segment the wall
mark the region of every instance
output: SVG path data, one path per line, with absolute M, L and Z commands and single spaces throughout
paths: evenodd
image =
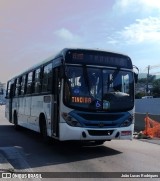
M 135 102 L 135 112 L 140 113 L 147 113 L 147 112 L 151 114 L 160 115 L 160 98 L 153 98 L 149 99 L 136 99 Z
M 156 121 L 160 122 L 160 98 L 153 98 L 151 99 L 136 99 L 135 102 L 135 131 L 143 131 L 145 128 L 145 123 L 144 119 L 146 115 L 147 111 L 148 113 L 150 118 Z

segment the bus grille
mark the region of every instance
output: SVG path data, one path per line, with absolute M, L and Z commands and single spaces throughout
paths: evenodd
M 110 121 L 114 121 L 119 119 L 125 115 L 121 113 L 122 114 L 97 114 L 91 113 L 93 114 L 89 113 L 87 114 L 79 113 L 77 114 L 86 120 L 91 121 L 98 121 L 96 120 L 104 121 L 108 121 L 106 120 Z
M 94 136 L 108 136 L 112 135 L 112 134 L 114 130 L 88 130 L 89 135 Z

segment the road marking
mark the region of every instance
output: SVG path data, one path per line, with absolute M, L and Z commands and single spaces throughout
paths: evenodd
M 34 172 L 30 167 L 30 166 L 27 162 L 25 158 L 25 154 L 24 153 L 20 147 L 0 147 L 0 167 L 1 165 L 0 170 L 3 172 L 14 172 L 12 173 L 20 172 L 25 173 L 29 172 L 30 173 L 34 173 Z M 38 179 L 36 177 L 36 181 L 37 180 L 42 180 L 38 178 Z M 30 177 L 30 180 L 35 180 L 35 179 L 31 179 Z M 23 179 L 17 178 L 18 179 L 22 180 Z

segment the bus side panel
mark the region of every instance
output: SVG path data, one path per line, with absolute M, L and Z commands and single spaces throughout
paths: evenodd
M 27 117 L 25 115 L 25 111 L 26 101 L 26 97 L 19 97 L 19 104 L 18 108 L 19 106 L 18 111 L 18 124 L 25 127 L 25 126 L 27 122 Z
M 18 107 L 19 105 L 18 100 L 19 102 L 18 98 L 13 98 L 12 101 L 12 107 L 11 105 L 12 109 L 12 121 L 10 122 L 14 123 L 14 114 L 17 114 L 18 116 Z
M 52 96 L 50 95 L 48 95 L 46 96 L 43 97 L 44 104 L 43 102 L 43 107 L 46 119 L 46 123 L 48 136 L 51 136 L 51 114 L 52 110 L 51 109 L 52 105 L 51 107 L 52 100 Z
M 41 113 L 44 114 L 46 121 L 47 130 L 48 136 L 51 136 L 51 96 L 49 95 L 45 96 L 41 95 L 43 96 L 34 96 L 32 97 L 30 113 L 30 117 L 28 117 L 29 128 L 34 130 L 38 132 L 40 132 L 39 125 L 39 117 Z
M 7 119 L 8 121 L 9 119 L 9 99 L 6 99 L 5 112 L 5 116 Z
M 40 114 L 44 112 L 43 109 L 43 96 L 34 96 L 32 97 L 31 108 L 31 118 L 29 120 L 30 126 L 35 128 L 33 129 L 38 132 L 40 132 L 39 125 L 39 118 Z
M 25 100 L 25 111 L 24 112 L 25 118 L 24 118 L 26 122 L 25 122 L 27 125 L 28 127 L 30 122 L 30 120 L 29 122 L 31 115 L 31 105 L 32 97 L 30 96 L 28 97 L 26 97 Z

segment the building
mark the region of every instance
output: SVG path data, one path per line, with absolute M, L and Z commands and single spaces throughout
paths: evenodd
M 5 104 L 5 100 L 6 88 L 6 84 L 5 83 L 1 83 L 0 81 L 0 105 Z

